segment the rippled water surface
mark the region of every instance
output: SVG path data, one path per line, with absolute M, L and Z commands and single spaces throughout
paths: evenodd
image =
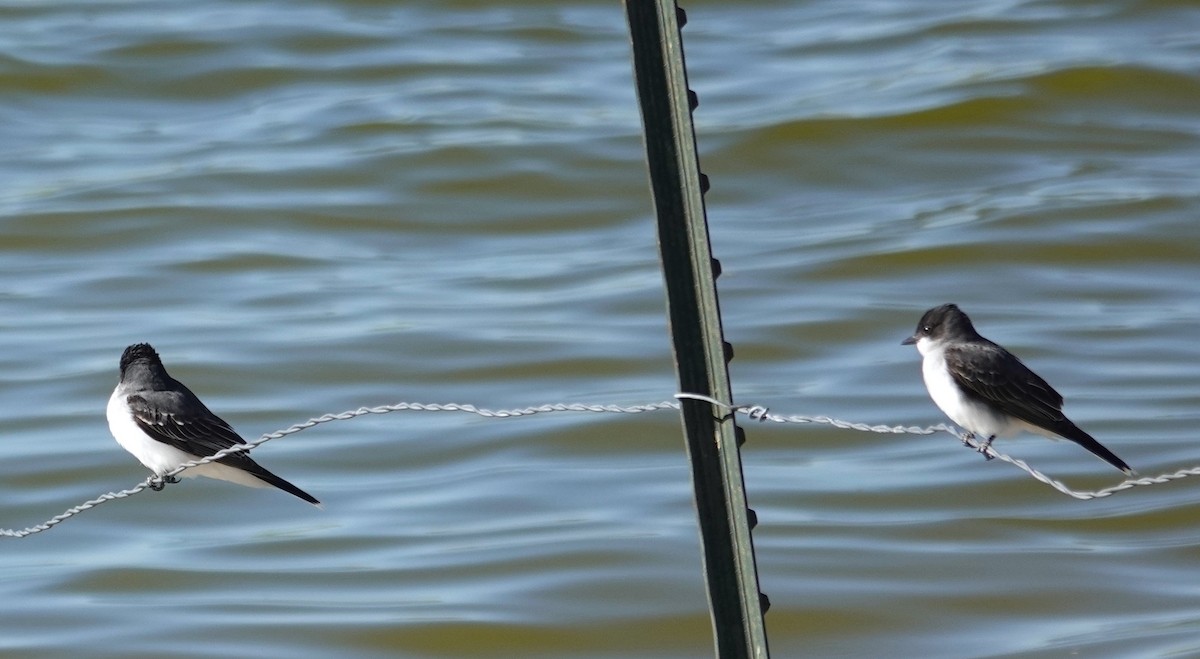
M 0 402 L 2 526 L 23 529 L 101 493 L 133 486 L 146 472 L 109 437 L 103 411 L 126 344 L 153 342 L 171 370 L 249 438 L 329 412 L 401 401 L 464 403 L 500 409 L 554 402 L 636 405 L 669 399 L 675 389 L 624 13 L 614 2 L 12 2 L 0 4 Z M 899 344 L 930 305 L 958 301 L 984 334 L 1011 347 L 1067 395 L 1067 413 L 1145 475 L 1200 465 L 1196 434 L 1200 360 L 1200 15 L 1190 2 L 694 2 L 684 32 L 702 165 L 714 184 L 707 200 L 737 398 L 786 414 L 824 415 L 872 423 L 931 425 L 943 420 L 922 389 L 916 352 Z M 6 656 L 695 657 L 713 654 L 695 518 L 677 413 L 553 414 L 507 419 L 413 411 L 330 423 L 266 444 L 257 459 L 326 502 L 322 512 L 282 494 L 200 479 L 106 504 L 26 539 L 0 539 L 0 649 Z M 744 458 L 773 656 L 1188 656 L 1200 654 L 1200 583 L 1195 478 L 1077 502 L 998 461 L 987 463 L 948 436 L 881 435 L 817 426 L 749 425 Z M 1082 490 L 1112 485 L 1120 475 L 1074 445 L 1024 437 L 997 446 Z

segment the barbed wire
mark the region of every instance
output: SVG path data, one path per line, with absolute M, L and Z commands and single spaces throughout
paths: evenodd
M 607 404 L 556 403 L 522 408 L 493 410 L 469 404 L 433 404 L 405 402 L 326 414 L 261 436 L 256 440 L 233 446 L 203 458 L 184 463 L 164 474 L 152 476 L 128 489 L 104 494 L 73 507 L 41 523 L 22 529 L 0 529 L 0 537 L 22 538 L 45 531 L 80 513 L 112 500 L 123 499 L 148 489 L 161 489 L 165 484 L 177 482 L 177 476 L 187 469 L 213 462 L 233 453 L 251 450 L 264 443 L 330 422 L 401 411 L 462 412 L 488 418 L 513 418 L 553 412 L 580 412 L 637 414 L 671 409 L 678 410 L 682 405 L 676 401 L 661 402 L 626 406 Z M 871 433 L 929 435 L 944 432 L 955 436 L 965 445 L 985 455 L 1011 464 L 1023 470 L 1037 480 L 1073 498 L 1084 500 L 1101 498 L 1136 487 L 1164 483 L 1200 474 L 1200 466 L 1157 476 L 1133 478 L 1097 491 L 1077 491 L 1031 467 L 1024 461 L 999 452 L 968 434 L 946 424 L 939 424 L 927 427 L 879 425 L 841 420 L 826 416 L 776 415 L 763 406 L 727 404 L 701 394 L 677 393 L 674 398 L 706 402 L 728 413 L 741 414 L 754 421 L 790 424 L 818 424 Z

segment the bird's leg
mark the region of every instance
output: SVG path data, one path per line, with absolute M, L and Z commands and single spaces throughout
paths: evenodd
M 988 452 L 991 447 L 992 443 L 997 436 L 993 434 L 986 439 L 978 448 L 977 450 L 984 455 L 985 459 L 989 461 L 996 457 Z
M 150 488 L 154 491 L 162 491 L 166 484 L 174 484 L 180 482 L 177 476 L 156 476 L 150 483 Z
M 978 452 L 984 455 L 985 460 L 992 460 L 995 456 L 988 452 L 992 443 L 997 436 L 993 434 L 984 441 L 976 446 L 972 446 L 972 441 L 977 439 L 977 435 L 973 432 L 969 431 L 965 431 L 962 440 L 964 446 L 972 447 Z

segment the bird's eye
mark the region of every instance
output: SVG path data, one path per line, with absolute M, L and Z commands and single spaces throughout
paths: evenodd
M 922 328 L 922 332 L 927 334 L 931 332 L 931 326 L 923 326 Z

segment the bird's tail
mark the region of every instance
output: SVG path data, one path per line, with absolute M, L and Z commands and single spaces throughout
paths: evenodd
M 1061 436 L 1078 444 L 1126 474 L 1129 478 L 1136 476 L 1136 471 L 1111 451 L 1100 443 L 1087 433 L 1068 420 L 1067 419 L 1063 427 L 1055 429 Z
M 319 508 L 323 506 L 320 501 L 311 495 L 286 480 L 275 475 L 267 470 L 263 469 L 263 473 L 256 473 L 255 476 L 268 483 L 311 504 Z
M 322 507 L 321 502 L 311 495 L 284 479 L 267 470 L 243 453 L 232 454 L 218 460 L 218 462 L 225 463 L 247 472 L 263 482 L 295 496 L 317 507 Z

